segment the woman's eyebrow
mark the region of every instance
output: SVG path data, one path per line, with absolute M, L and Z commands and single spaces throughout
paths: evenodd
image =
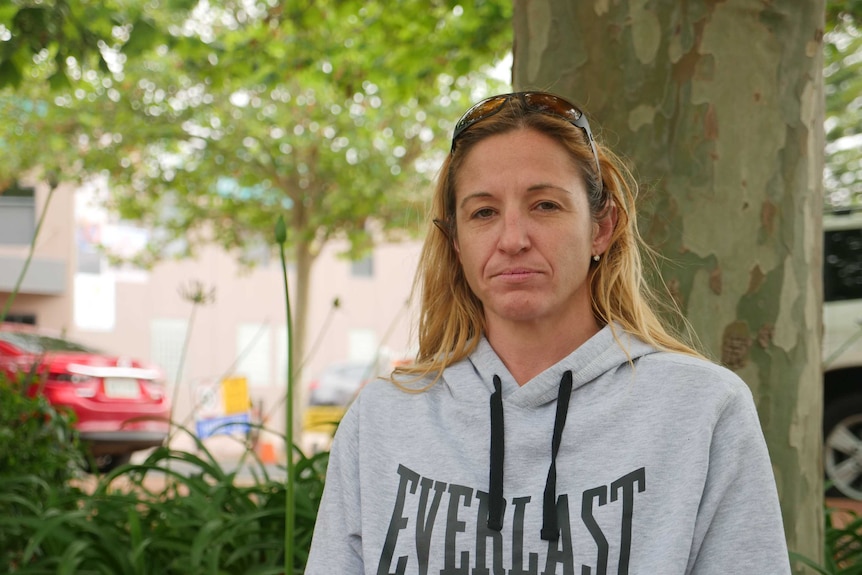
M 493 196 L 489 192 L 481 191 L 470 194 L 463 198 L 459 205 L 460 207 L 464 207 L 470 200 L 480 198 L 487 198 Z
M 541 182 L 532 185 L 527 188 L 527 192 L 534 192 L 549 189 L 558 190 L 566 194 L 572 195 L 570 190 L 557 185 L 545 182 Z M 476 199 L 494 197 L 491 193 L 484 191 L 480 191 L 468 195 L 461 200 L 458 206 L 463 208 L 469 201 Z
M 541 183 L 534 184 L 528 187 L 526 191 L 537 191 L 545 189 L 553 189 L 561 191 L 567 194 L 572 194 L 569 190 L 560 186 L 554 184 L 541 182 Z

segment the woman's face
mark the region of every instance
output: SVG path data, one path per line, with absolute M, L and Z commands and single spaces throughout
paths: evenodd
M 454 243 L 470 288 L 483 304 L 488 330 L 527 323 L 594 321 L 587 280 L 592 254 L 603 254 L 608 245 L 613 225 L 611 216 L 596 223 L 591 217 L 583 178 L 564 147 L 540 132 L 527 128 L 489 137 L 476 144 L 467 154 L 455 180 L 456 239 Z

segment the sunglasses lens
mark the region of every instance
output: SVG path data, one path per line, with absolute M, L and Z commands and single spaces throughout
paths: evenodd
M 572 122 L 577 121 L 583 114 L 578 108 L 562 99 L 550 94 L 539 94 L 531 93 L 525 95 L 525 101 L 531 109 L 550 113 L 559 116 Z
M 471 107 L 461 118 L 456 125 L 454 133 L 453 139 L 457 138 L 462 132 L 475 123 L 493 114 L 508 100 L 508 96 L 496 96 L 480 102 Z
M 555 115 L 579 126 L 579 121 L 583 114 L 578 108 L 566 101 L 552 94 L 540 93 L 523 93 L 523 100 L 529 109 L 540 112 Z M 474 124 L 498 112 L 504 104 L 516 94 L 506 94 L 492 97 L 475 104 L 466 112 L 456 124 L 453 135 L 453 144 L 460 134 Z

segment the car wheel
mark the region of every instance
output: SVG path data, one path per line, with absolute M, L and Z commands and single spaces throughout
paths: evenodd
M 826 479 L 830 486 L 827 495 L 862 500 L 862 395 L 854 395 L 840 398 L 826 406 L 824 413 L 824 467 Z

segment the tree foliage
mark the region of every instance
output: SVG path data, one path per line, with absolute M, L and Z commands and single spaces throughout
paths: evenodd
M 160 239 L 143 259 L 153 261 L 162 255 L 164 244 L 172 237 L 208 239 L 212 236 L 184 233 L 187 228 L 222 221 L 234 208 L 253 225 L 220 229 L 216 239 L 234 247 L 260 232 L 261 214 L 251 206 L 263 196 L 262 205 L 270 210 L 279 188 L 264 170 L 261 183 L 246 174 L 232 182 L 221 181 L 220 189 L 239 187 L 250 202 L 234 197 L 211 206 L 212 180 L 187 188 L 158 180 L 175 172 L 157 169 L 136 183 L 165 198 L 161 202 L 141 201 L 141 194 L 119 176 L 131 174 L 122 153 L 132 154 L 142 163 L 192 137 L 183 127 L 164 128 L 182 116 L 205 122 L 206 106 L 186 103 L 187 114 L 165 113 L 166 105 L 144 105 L 143 99 L 176 98 L 195 90 L 222 97 L 212 102 L 220 118 L 238 107 L 224 98 L 240 87 L 267 99 L 266 91 L 277 86 L 295 94 L 298 86 L 319 94 L 316 116 L 296 101 L 280 104 L 279 114 L 251 109 L 262 100 L 249 98 L 241 121 L 257 116 L 292 127 L 304 124 L 321 127 L 320 119 L 338 116 L 332 110 L 356 110 L 350 99 L 370 88 L 384 110 L 374 113 L 380 119 L 361 122 L 366 134 L 355 134 L 342 157 L 342 170 L 357 175 L 356 186 L 369 179 L 415 190 L 420 184 L 401 168 L 430 146 L 413 137 L 409 155 L 389 121 L 392 110 L 435 117 L 434 98 L 453 90 L 460 105 L 465 93 L 451 82 L 471 78 L 480 65 L 500 56 L 507 49 L 510 6 L 499 0 L 480 1 L 465 10 L 452 1 L 420 2 L 413 0 L 392 4 L 355 2 L 281 3 L 170 1 L 158 3 L 82 0 L 12 0 L 0 7 L 0 115 L 4 125 L 0 143 L 8 153 L 0 165 L 0 190 L 36 164 L 49 171 L 77 177 L 108 167 L 116 185 L 126 186 L 112 204 L 123 216 L 153 224 L 165 214 L 159 203 L 183 204 L 183 196 L 204 198 L 203 206 L 170 212 Z M 827 209 L 857 204 L 862 185 L 862 159 L 859 142 L 862 49 L 858 23 L 862 14 L 862 0 L 833 0 L 826 8 Z M 110 138 L 103 115 L 124 126 L 122 147 L 103 146 L 102 152 L 80 162 L 80 139 Z M 221 161 L 229 156 L 211 138 L 209 150 L 198 150 L 187 166 L 203 166 L 209 154 Z M 358 250 L 366 246 L 362 215 L 344 225 Z M 376 145 L 373 160 L 384 160 L 382 171 L 355 169 L 358 146 L 363 145 L 363 165 Z M 295 162 L 283 162 L 283 171 L 306 165 L 297 149 Z M 401 218 L 380 217 L 394 229 L 410 223 Z M 372 139 L 383 121 L 389 143 Z M 339 135 L 358 126 L 346 120 L 334 128 Z M 228 123 L 221 142 L 236 142 Z M 326 175 L 331 187 L 344 188 L 322 169 L 315 175 Z M 392 214 L 410 213 L 409 207 L 392 205 Z M 312 185 L 307 176 L 289 184 Z M 335 202 L 341 208 L 362 197 Z M 414 131 L 424 120 L 400 128 Z M 147 154 L 140 154 L 141 142 L 148 142 Z M 322 135 L 304 131 L 298 138 Z M 447 101 L 438 117 L 447 117 Z M 442 73 L 449 86 L 438 86 Z M 92 84 L 81 93 L 81 81 Z M 288 204 L 304 193 L 296 191 Z M 284 159 L 280 150 L 271 158 Z
M 827 8 L 827 32 L 824 39 L 825 59 L 826 139 L 825 202 L 827 210 L 859 206 L 862 201 L 862 122 L 862 48 L 862 30 L 858 27 L 862 17 L 862 2 L 854 0 L 831 3 Z
M 56 0 L 52 2 L 16 2 L 0 11 L 0 22 L 7 37 L 0 70 L 4 124 L 15 131 L 4 138 L 7 146 L 22 150 L 3 166 L 6 180 L 27 167 L 40 166 L 75 178 L 102 172 L 110 175 L 111 205 L 124 218 L 139 221 L 159 230 L 146 260 L 161 258 L 168 243 L 185 255 L 199 243 L 214 240 L 231 249 L 258 242 L 271 226 L 274 211 L 290 211 L 292 239 L 307 242 L 313 253 L 333 235 L 347 234 L 356 252 L 368 247 L 370 219 L 383 229 L 403 229 L 415 223 L 424 174 L 422 164 L 450 127 L 437 121 L 469 100 L 476 71 L 503 55 L 508 47 L 508 8 L 504 2 L 478 2 L 466 11 L 453 1 L 382 3 L 324 1 L 312 3 L 193 2 L 143 3 L 133 10 L 125 3 Z
M 0 185 L 35 167 L 60 180 L 107 176 L 110 193 L 106 205 L 123 219 L 138 222 L 153 231 L 148 249 L 136 258 L 144 266 L 166 257 L 191 256 L 197 246 L 214 243 L 234 252 L 241 262 L 249 252 L 272 248 L 271 230 L 278 214 L 287 221 L 287 242 L 296 263 L 297 342 L 303 341 L 311 264 L 324 244 L 334 238 L 347 238 L 352 256 L 362 254 L 380 235 L 418 228 L 429 177 L 444 152 L 453 119 L 488 81 L 483 71 L 509 51 L 511 5 L 501 0 L 480 0 L 465 8 L 453 0 L 403 0 L 393 3 L 358 0 L 322 0 L 313 3 L 241 0 L 206 0 L 135 3 L 80 0 L 16 0 L 0 13 L 1 52 L 0 145 L 7 156 L 0 166 Z M 94 23 L 86 35 L 79 24 Z

